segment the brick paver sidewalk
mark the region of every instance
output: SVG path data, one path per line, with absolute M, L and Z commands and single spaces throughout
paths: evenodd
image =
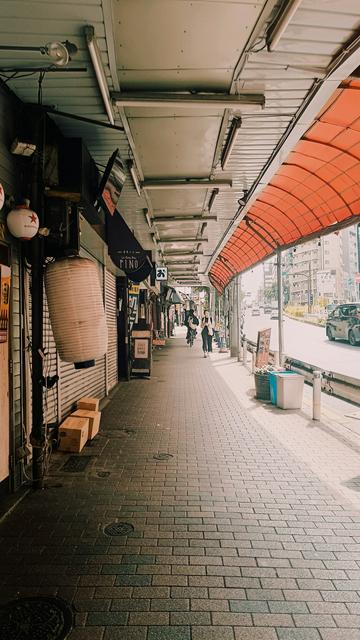
M 74 603 L 77 626 L 69 638 L 78 640 L 360 640 L 360 513 L 335 496 L 301 460 L 292 456 L 267 430 L 244 410 L 209 359 L 202 359 L 198 342 L 190 351 L 182 336 L 171 341 L 170 347 L 156 353 L 152 379 L 121 384 L 103 412 L 102 432 L 92 447 L 85 448 L 84 455 L 94 455 L 86 472 L 78 475 L 61 472 L 63 458 L 56 454 L 47 490 L 30 496 L 0 525 L 1 547 L 1 598 L 3 602 L 18 595 L 56 594 Z M 115 521 L 133 524 L 134 532 L 125 537 L 107 537 L 104 526 Z

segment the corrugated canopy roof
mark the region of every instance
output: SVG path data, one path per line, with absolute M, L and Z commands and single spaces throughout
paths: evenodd
M 272 255 L 279 248 L 292 245 L 345 223 L 360 215 L 360 80 L 347 80 L 337 89 L 314 123 L 297 144 L 286 160 L 249 209 L 224 247 L 210 270 L 210 278 L 217 290 L 222 290 L 236 274 L 245 270 Z

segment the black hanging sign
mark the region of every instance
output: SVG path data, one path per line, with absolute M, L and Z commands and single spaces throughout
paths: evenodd
M 120 269 L 134 282 L 140 282 L 146 279 L 152 270 L 153 266 L 146 252 L 141 246 L 118 211 L 116 210 L 111 214 L 107 209 L 106 214 L 106 224 L 108 251 L 111 258 L 115 265 Z

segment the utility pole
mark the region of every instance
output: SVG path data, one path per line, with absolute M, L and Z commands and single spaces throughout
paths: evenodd
M 43 302 L 44 268 L 43 242 L 41 236 L 37 235 L 31 242 L 31 293 L 32 315 L 32 336 L 31 340 L 32 366 L 32 428 L 30 436 L 30 442 L 33 448 L 32 453 L 32 463 L 33 489 L 43 489 L 44 477 L 44 457 L 46 449 L 45 445 L 46 435 L 44 429 L 43 402 L 43 361 L 44 357 L 43 340 Z M 35 114 L 37 133 L 37 149 L 32 178 L 32 205 L 35 209 L 39 218 L 40 228 L 44 222 L 44 197 L 43 170 L 45 143 L 46 116 L 39 109 Z

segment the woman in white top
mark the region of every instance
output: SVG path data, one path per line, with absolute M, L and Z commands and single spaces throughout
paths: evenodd
M 201 331 L 203 346 L 204 357 L 207 357 L 208 352 L 212 352 L 213 326 L 212 319 L 209 315 L 209 311 L 205 311 L 201 323 L 201 327 L 202 331 Z

